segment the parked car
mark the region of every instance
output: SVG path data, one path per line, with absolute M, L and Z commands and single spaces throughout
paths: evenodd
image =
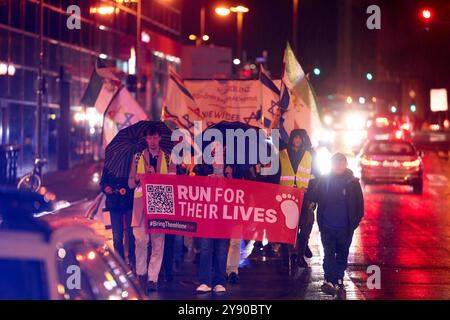
M 88 228 L 75 226 L 53 230 L 45 223 L 33 217 L 35 213 L 52 210 L 51 204 L 46 198 L 36 193 L 13 190 L 0 190 L 0 299 L 35 299 L 44 300 L 71 299 L 86 300 L 127 299 L 139 299 L 143 296 L 135 282 L 132 274 L 121 259 L 104 243 L 103 239 L 96 235 Z
M 359 163 L 361 170 L 361 179 L 363 184 L 405 184 L 413 186 L 413 193 L 422 194 L 423 190 L 423 172 L 422 153 L 418 152 L 415 147 L 411 142 L 399 140 L 370 140 L 364 146 L 359 156 Z

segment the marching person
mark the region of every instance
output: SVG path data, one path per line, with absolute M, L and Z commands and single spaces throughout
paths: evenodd
M 132 270 L 134 270 L 136 261 L 135 256 L 135 241 L 131 225 L 132 219 L 133 191 L 128 186 L 128 178 L 115 178 L 109 173 L 108 169 L 104 168 L 100 184 L 102 192 L 106 195 L 105 208 L 104 210 L 110 212 L 110 216 L 112 231 L 114 251 L 120 255 L 125 262 L 124 237 L 124 224 L 125 226 L 126 234 L 128 245 L 128 262 Z
M 354 231 L 358 226 L 364 215 L 364 200 L 362 190 L 359 181 L 347 167 L 347 161 L 346 156 L 340 153 L 336 153 L 332 158 L 332 169 L 331 173 L 318 179 L 317 184 L 307 193 L 306 197 L 318 203 L 317 218 L 319 228 L 321 236 L 321 240 L 324 250 L 324 257 L 323 266 L 325 279 L 321 288 L 324 293 L 333 295 L 337 295 L 339 299 L 345 299 L 346 293 L 343 281 L 344 273 L 347 267 L 347 262 Z
M 157 290 L 158 277 L 160 272 L 164 253 L 165 234 L 159 233 L 146 234 L 145 217 L 142 197 L 143 193 L 141 183 L 144 174 L 176 174 L 176 166 L 170 160 L 170 155 L 165 154 L 160 147 L 161 137 L 161 133 L 158 127 L 152 126 L 147 129 L 145 133 L 145 137 L 148 147 L 141 153 L 135 156 L 136 161 L 132 164 L 128 183 L 130 188 L 135 189 L 132 222 L 133 231 L 136 243 L 136 273 L 143 288 L 147 291 L 153 291 Z M 147 253 L 149 238 L 151 239 L 151 255 L 149 264 L 147 268 Z
M 222 293 L 226 292 L 226 274 L 227 258 L 230 240 L 226 239 L 200 238 L 199 276 L 200 284 L 195 291 L 198 293 L 208 293 L 212 291 L 216 293 Z M 207 164 L 197 165 L 194 169 L 197 175 L 201 176 L 224 177 L 225 169 L 222 156 L 221 160 L 215 161 L 212 165 Z M 216 151 L 219 150 L 224 149 L 219 143 L 214 141 L 214 145 L 212 155 L 216 160 L 215 155 Z
M 241 258 L 241 245 L 242 239 L 231 239 L 228 252 L 226 270 L 228 282 L 235 284 L 238 282 L 239 267 Z M 224 177 L 228 179 L 236 179 L 240 177 L 238 177 L 237 166 L 230 165 L 226 165 L 224 171 Z
M 302 189 L 305 193 L 312 178 L 312 155 L 305 142 L 305 136 L 302 129 L 295 129 L 291 131 L 287 148 L 280 152 L 280 159 L 279 180 L 280 185 L 288 186 Z M 306 267 L 308 266 L 303 257 L 303 253 L 300 255 L 293 253 L 293 248 L 283 244 L 281 247 L 285 259 L 288 261 L 289 257 L 289 251 L 291 251 L 291 261 L 296 263 L 301 267 Z
M 163 275 L 166 282 L 170 282 L 173 281 L 173 276 L 174 268 L 177 273 L 179 271 L 182 265 L 184 257 L 184 236 L 176 235 L 166 234 L 165 239 L 164 249 L 164 253 L 161 271 Z M 183 163 L 176 166 L 176 175 L 188 175 L 189 173 L 185 164 Z

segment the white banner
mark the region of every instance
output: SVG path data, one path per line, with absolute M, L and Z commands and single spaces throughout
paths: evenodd
M 195 99 L 196 104 L 199 108 L 203 117 L 203 128 L 222 121 L 228 121 L 232 122 L 237 121 L 259 127 L 261 126 L 261 89 L 259 80 L 185 80 L 184 83 L 186 87 Z

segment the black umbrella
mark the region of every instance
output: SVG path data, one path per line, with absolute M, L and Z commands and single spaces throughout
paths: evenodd
M 145 133 L 148 128 L 154 126 L 158 127 L 161 134 L 160 148 L 169 155 L 173 147 L 173 143 L 171 140 L 172 131 L 161 121 L 140 121 L 135 124 L 120 130 L 107 146 L 105 152 L 105 167 L 112 177 L 121 178 L 127 178 L 129 174 L 131 163 L 135 154 L 144 150 L 147 146 L 145 139 Z
M 245 164 L 250 164 L 250 157 L 249 153 L 250 149 L 250 143 L 257 143 L 256 144 L 256 149 L 257 161 L 259 161 L 259 132 L 260 128 L 253 126 L 240 122 L 234 122 L 222 121 L 207 128 L 203 133 L 209 129 L 215 129 L 219 130 L 222 134 L 223 140 L 223 145 L 226 146 L 229 142 L 226 137 L 226 133 L 228 129 L 235 130 L 241 129 L 245 132 L 250 129 L 255 130 L 256 136 L 256 141 L 252 141 L 250 142 L 248 138 L 245 139 L 245 144 L 238 144 L 238 140 L 234 137 L 234 163 L 237 163 L 238 155 L 245 152 Z M 203 145 L 203 149 L 212 142 L 209 141 L 204 141 Z M 228 148 L 226 152 L 230 152 Z

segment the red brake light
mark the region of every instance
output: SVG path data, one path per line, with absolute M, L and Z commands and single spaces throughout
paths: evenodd
M 401 125 L 401 128 L 404 130 L 409 131 L 410 129 L 411 128 L 409 123 L 405 123 Z
M 367 159 L 364 155 L 361 160 L 361 164 L 365 166 L 379 166 L 380 164 L 380 162 L 375 160 Z

